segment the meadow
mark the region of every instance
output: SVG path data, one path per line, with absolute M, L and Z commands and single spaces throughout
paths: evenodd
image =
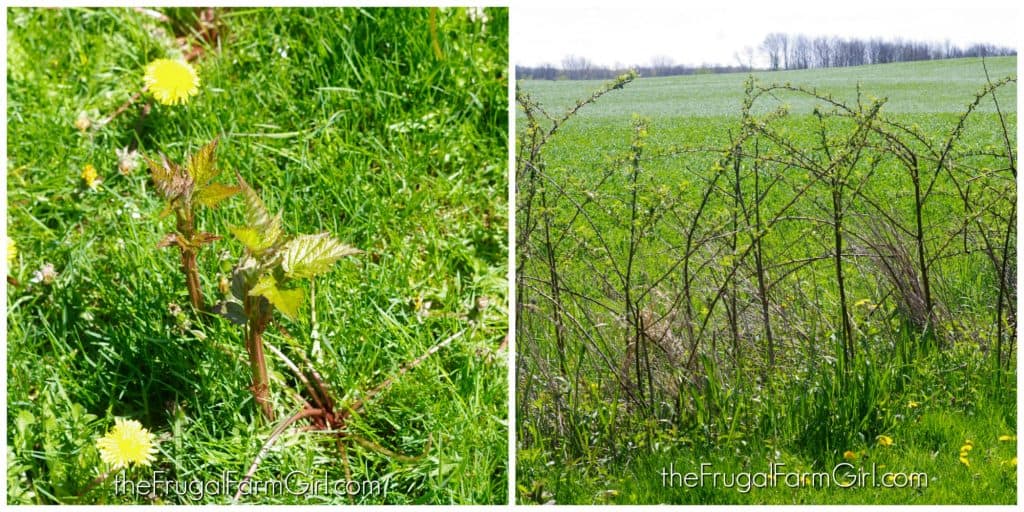
M 627 74 L 612 82 L 526 81 L 517 84 L 517 368 L 517 503 L 838 504 L 1016 504 L 1016 58 L 993 58 L 766 73 L 647 78 Z
M 417 503 L 507 503 L 507 271 L 508 25 L 506 9 L 14 9 L 7 10 L 7 474 L 7 504 L 232 503 L 240 480 L 249 472 L 254 483 L 291 478 L 290 487 L 240 496 L 241 503 L 282 504 Z M 198 289 L 208 305 L 223 304 L 233 293 L 248 304 L 262 296 L 234 291 L 238 265 L 262 250 L 240 234 L 258 193 L 268 210 L 261 220 L 280 238 L 319 233 L 362 252 L 342 250 L 294 289 L 259 288 L 278 311 L 262 326 L 269 383 L 269 401 L 259 404 L 247 353 L 248 335 L 231 320 L 194 307 L 182 272 L 187 246 L 158 248 L 177 227 L 161 194 L 181 199 L 180 185 L 150 175 L 188 161 L 188 188 L 200 164 L 188 159 L 213 139 L 220 185 L 210 186 L 228 197 L 248 182 L 253 192 L 224 198 L 217 206 L 196 211 L 196 229 L 209 233 L 198 253 Z M 199 87 L 165 93 L 180 104 L 165 105 L 153 89 L 142 93 L 147 66 L 158 58 L 191 62 Z M 118 491 L 117 479 L 171 481 L 179 490 Z M 291 262 L 284 260 L 285 272 L 308 277 Z M 123 469 L 110 461 L 133 461 Z

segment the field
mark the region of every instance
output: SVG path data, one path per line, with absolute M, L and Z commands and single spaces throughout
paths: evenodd
M 7 20 L 7 504 L 230 503 L 243 476 L 265 483 L 290 477 L 290 487 L 240 496 L 243 503 L 507 503 L 507 147 L 507 9 L 183 9 L 151 11 L 128 9 L 9 9 Z M 199 297 L 231 314 L 230 298 L 246 304 L 245 329 L 192 304 L 186 242 L 157 247 L 183 225 L 183 182 L 167 183 L 150 172 L 188 161 L 186 190 L 205 185 L 197 176 L 202 160 L 186 160 L 216 138 L 216 167 L 224 171 L 208 189 L 230 195 L 245 181 L 267 206 L 261 219 L 248 190 L 224 199 L 216 208 L 197 209 Z M 141 95 L 148 64 L 158 59 L 188 60 L 200 80 L 194 95 L 166 86 L 179 105 L 159 102 L 160 80 Z M 317 250 L 332 251 L 303 272 L 291 256 L 298 240 L 324 242 Z M 172 482 L 180 492 L 118 492 L 118 480 Z M 255 287 L 241 271 L 258 259 L 270 269 Z M 257 385 L 255 349 L 264 349 L 268 386 Z M 148 460 L 132 449 L 156 446 Z M 116 441 L 132 424 L 144 430 Z M 107 456 L 117 448 L 127 468 Z M 293 278 L 304 278 L 287 288 L 274 287 Z
M 522 503 L 849 504 L 1016 504 L 1016 57 L 895 64 L 841 69 L 658 78 L 621 77 L 612 83 L 527 81 L 518 83 L 517 146 L 517 502 Z

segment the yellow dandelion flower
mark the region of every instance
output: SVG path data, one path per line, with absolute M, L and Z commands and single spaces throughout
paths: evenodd
M 1002 442 L 1008 442 L 1016 441 L 1016 436 L 1014 435 L 1002 435 L 998 437 L 998 440 Z
M 13 263 L 16 259 L 17 255 L 17 247 L 16 243 L 13 239 L 9 238 L 7 240 L 7 260 L 9 269 Z
M 101 180 L 99 179 L 98 174 L 94 166 L 90 164 L 86 164 L 82 172 L 81 176 L 85 183 L 87 187 L 94 190 L 97 189 Z
M 968 459 L 965 455 L 961 454 L 960 458 L 959 456 L 959 461 L 966 466 L 970 467 L 970 463 Z
M 891 446 L 894 442 L 892 438 L 888 436 L 884 435 L 880 435 L 876 438 L 879 446 Z
M 144 76 L 145 88 L 161 103 L 167 105 L 186 103 L 190 97 L 198 93 L 199 78 L 192 66 L 186 62 L 167 59 L 158 59 L 147 65 Z
M 908 402 L 907 407 L 910 408 L 917 408 L 919 405 L 919 403 L 911 400 L 911 401 Z
M 137 421 L 117 418 L 113 429 L 97 441 L 97 446 L 102 460 L 116 469 L 124 468 L 133 463 L 138 465 L 149 466 L 157 449 L 154 435 L 148 431 Z
M 843 453 L 843 458 L 849 461 L 855 461 L 858 457 L 856 453 L 852 451 L 848 450 Z

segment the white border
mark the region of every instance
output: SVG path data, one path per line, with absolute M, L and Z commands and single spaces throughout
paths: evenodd
M 321 0 L 308 0 L 300 4 L 306 6 L 461 6 L 473 4 L 495 7 L 509 7 L 508 127 L 509 131 L 508 156 L 509 259 L 508 268 L 508 390 L 508 445 L 509 504 L 503 505 L 459 507 L 466 510 L 505 509 L 516 508 L 516 458 L 515 373 L 516 369 L 515 310 L 515 208 L 515 150 L 516 106 L 514 102 L 515 80 L 514 68 L 516 31 L 515 14 L 517 5 L 548 5 L 552 0 L 462 1 L 441 0 L 435 1 L 395 0 L 389 1 L 370 0 L 325 2 Z M 6 184 L 7 146 L 6 116 L 7 110 L 6 78 L 7 72 L 5 36 L 0 45 L 5 56 L 0 65 L 4 78 L 2 86 L 3 97 L 0 101 L 5 117 L 0 143 L 3 149 L 3 178 L 0 182 L 0 206 L 7 212 L 7 188 Z M 4 363 L 0 369 L 2 410 L 6 413 L 7 391 L 6 337 L 7 323 L 6 296 L 6 279 L 0 287 L 5 299 L 4 307 L 0 309 L 0 355 Z M 285 2 L 222 0 L 214 2 L 199 2 L 190 0 L 172 3 L 181 6 L 264 6 L 281 5 Z M 1021 406 L 1024 402 L 1020 391 L 1024 382 L 1020 370 L 1024 361 L 1017 342 L 1017 433 L 1022 431 Z M 123 1 L 96 0 L 92 1 L 72 0 L 47 5 L 76 6 L 121 7 L 134 5 Z M 834 9 L 884 9 L 896 0 L 861 0 L 852 5 L 841 5 Z M 956 6 L 963 9 L 964 3 L 954 0 L 935 0 L 927 3 L 919 0 L 904 3 L 927 9 Z M 612 5 L 627 3 L 605 0 L 560 0 L 561 4 L 586 8 L 597 4 Z M 775 1 L 783 4 L 818 9 L 824 8 L 822 3 L 809 0 Z M 975 8 L 982 13 L 987 6 L 1016 6 L 1010 0 L 997 0 L 988 2 L 975 2 Z M 1017 211 L 1018 233 L 1024 219 L 1020 194 L 1024 177 L 1017 177 L 1018 205 Z M 32 2 L 5 2 L 1 20 L 6 34 L 7 20 L 7 7 L 40 5 Z M 4 442 L 0 450 L 6 469 L 7 453 L 7 423 L 5 414 L 0 429 Z M 655 8 L 665 2 L 633 0 L 628 4 L 637 8 Z M 1019 292 L 1024 284 L 1024 276 L 1018 271 L 1018 313 L 1024 308 L 1024 299 Z M 7 479 L 0 477 L 0 503 L 7 503 Z M 817 506 L 815 509 L 866 508 L 862 506 Z M 559 510 L 590 510 L 590 506 L 561 506 Z M 1018 503 L 1024 488 L 1018 468 Z M 391 510 L 391 506 L 366 506 L 364 510 Z M 646 509 L 650 506 L 622 506 L 615 509 L 630 510 Z M 744 2 L 733 0 L 732 4 L 740 16 Z M 0 228 L 0 239 L 6 243 L 6 220 Z M 427 506 L 403 506 L 411 510 L 438 510 Z M 956 510 L 962 506 L 927 507 L 930 509 Z M 1023 49 L 1024 30 L 1017 41 L 1018 50 Z M 322 510 L 324 506 L 299 506 L 300 509 Z M 985 507 L 1004 510 L 1016 510 L 1015 506 Z M 701 505 L 671 507 L 675 509 L 697 509 Z M 722 506 L 715 509 L 736 510 L 742 506 Z M 74 509 L 96 510 L 85 506 L 65 506 Z M 888 506 L 884 509 L 911 509 L 905 506 Z M 1018 120 L 1017 139 L 1019 144 L 1022 129 Z M 126 506 L 124 510 L 142 509 L 142 506 Z M 1022 95 L 1018 84 L 1018 112 Z M 162 0 L 156 6 L 173 5 Z M 784 506 L 767 506 L 774 509 L 789 508 Z M 1018 441 L 1018 455 L 1024 441 Z M 6 258 L 3 258 L 2 268 L 6 271 Z M 1018 269 L 1022 258 L 1018 249 Z M 172 506 L 176 509 L 190 506 Z M 252 508 L 266 508 L 270 506 L 258 506 Z
M 517 380 L 516 376 L 517 346 L 515 334 L 517 297 L 515 288 L 516 278 L 515 259 L 516 221 L 516 199 L 515 192 L 517 187 L 515 166 L 516 124 L 517 107 L 515 101 L 516 78 L 515 76 L 513 34 L 515 28 L 514 17 L 514 9 L 509 8 L 508 16 L 509 30 L 508 65 L 507 75 L 508 83 L 508 240 L 508 308 L 507 319 L 508 323 L 507 366 L 508 388 L 509 392 L 507 401 L 508 409 L 507 417 L 508 425 L 508 503 L 510 507 L 516 503 L 517 461 L 517 434 L 515 390 Z

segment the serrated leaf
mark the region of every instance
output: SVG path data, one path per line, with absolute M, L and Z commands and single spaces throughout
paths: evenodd
M 236 194 L 241 191 L 241 187 L 226 185 L 218 183 L 210 183 L 199 190 L 195 195 L 193 201 L 198 204 L 209 207 L 215 207 L 222 201 Z
M 157 190 L 167 199 L 173 201 L 178 198 L 186 196 L 192 192 L 194 181 L 188 174 L 184 172 L 175 164 L 162 157 L 162 161 L 158 162 L 148 157 L 144 158 L 151 172 L 152 179 Z
M 286 316 L 292 319 L 298 316 L 298 311 L 303 299 L 303 291 L 300 289 L 283 289 L 278 287 L 276 281 L 273 276 L 269 275 L 262 276 L 255 286 L 249 291 L 249 295 L 254 296 L 261 296 L 265 298 Z
M 216 169 L 216 156 L 215 151 L 219 141 L 219 136 L 196 152 L 190 159 L 187 171 L 189 175 L 199 186 L 203 186 L 219 174 L 219 170 Z
M 272 217 L 261 199 L 257 194 L 240 175 L 236 173 L 239 185 L 245 198 L 246 208 L 247 228 L 257 231 L 261 240 L 266 246 L 263 250 L 276 244 L 282 235 L 281 218 L 280 214 Z
M 287 276 L 293 278 L 302 278 L 311 277 L 326 272 L 339 259 L 346 256 L 360 253 L 360 250 L 344 244 L 331 237 L 329 233 L 322 233 L 313 235 L 301 235 L 287 242 L 281 252 L 282 258 L 282 266 Z
M 260 254 L 274 245 L 264 238 L 261 232 L 255 228 L 242 226 L 244 227 L 228 227 L 229 231 L 253 254 Z
M 163 162 L 158 162 L 151 158 L 144 155 L 143 157 L 149 169 L 155 185 L 159 188 L 163 186 L 167 183 L 169 183 L 170 175 L 170 170 L 169 166 L 165 166 L 166 160 Z

